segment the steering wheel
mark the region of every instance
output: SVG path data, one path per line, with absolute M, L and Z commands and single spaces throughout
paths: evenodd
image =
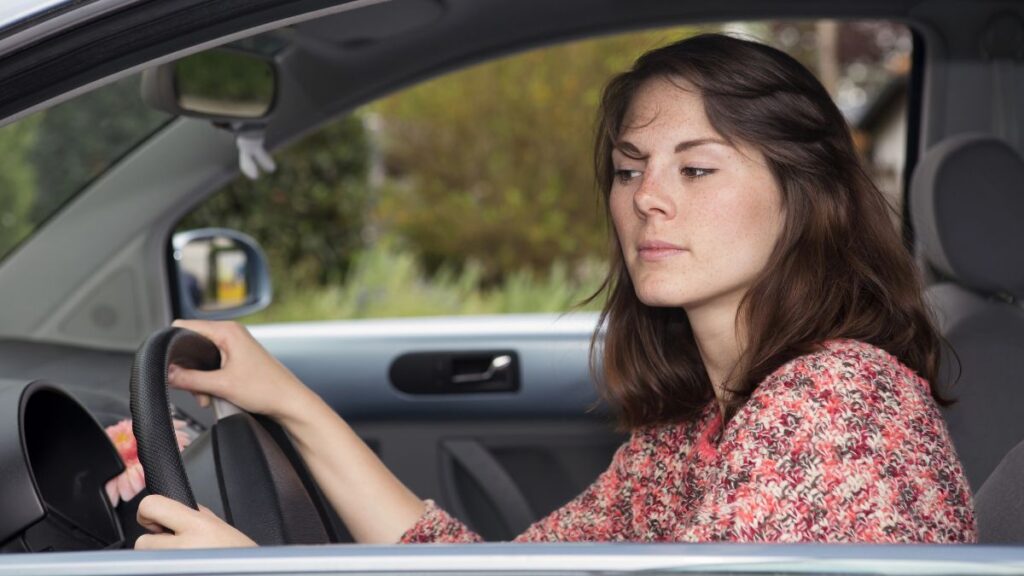
M 208 507 L 223 509 L 225 520 L 261 545 L 326 543 L 338 540 L 327 512 L 327 504 L 301 459 L 282 429 L 269 419 L 239 411 L 218 420 L 211 430 L 195 441 L 188 451 L 208 451 L 204 457 L 189 460 L 212 462 L 216 477 L 205 481 L 218 483 L 219 491 L 206 491 L 220 496 L 220 502 Z M 183 459 L 178 449 L 171 414 L 167 383 L 167 368 L 171 363 L 189 369 L 212 370 L 220 368 L 220 352 L 214 343 L 197 333 L 181 328 L 171 327 L 154 332 L 139 348 L 134 359 L 130 383 L 130 405 L 133 429 L 148 490 L 175 500 L 194 509 L 198 508 Z

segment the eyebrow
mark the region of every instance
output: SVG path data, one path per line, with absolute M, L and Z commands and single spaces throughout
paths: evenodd
M 705 145 L 718 144 L 716 145 L 731 146 L 727 141 L 717 138 L 699 138 L 690 140 L 683 141 L 677 144 L 674 149 L 674 153 L 679 153 L 689 149 Z M 615 143 L 614 148 L 627 156 L 637 159 L 641 159 L 646 158 L 634 144 L 624 140 L 620 140 Z

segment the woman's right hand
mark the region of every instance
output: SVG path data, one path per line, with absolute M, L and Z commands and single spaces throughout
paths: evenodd
M 309 402 L 316 402 L 317 396 L 254 339 L 245 327 L 235 322 L 192 320 L 176 320 L 172 325 L 199 333 L 209 339 L 219 348 L 221 356 L 221 369 L 211 371 L 192 370 L 172 365 L 168 371 L 169 386 L 193 392 L 202 406 L 208 405 L 210 395 L 224 399 L 249 412 L 263 414 L 280 421 L 305 412 Z
M 136 541 L 134 548 L 138 550 L 201 548 L 251 547 L 257 545 L 250 538 L 218 517 L 206 507 L 200 506 L 198 511 L 165 497 L 157 495 L 149 495 L 142 499 L 137 509 L 137 523 L 151 533 L 139 537 Z

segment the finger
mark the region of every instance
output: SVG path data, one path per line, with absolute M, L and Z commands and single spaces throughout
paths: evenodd
M 171 387 L 198 393 L 218 395 L 218 393 L 223 391 L 223 378 L 220 370 L 209 371 L 188 369 L 173 364 L 168 367 L 168 383 Z
M 205 506 L 201 504 L 197 504 L 199 508 L 199 514 L 211 518 L 222 520 L 220 517 L 211 510 Z
M 167 531 L 163 526 L 157 523 L 153 522 L 146 518 L 137 515 L 137 521 L 140 526 L 145 530 L 150 533 L 155 535 L 158 534 L 166 533 Z
M 206 408 L 210 406 L 211 402 L 211 398 L 209 394 L 196 393 L 195 397 L 198 404 L 201 408 Z
M 156 550 L 176 548 L 175 544 L 176 540 L 175 536 L 171 534 L 147 534 L 139 537 L 135 542 L 134 549 L 139 550 Z
M 186 329 L 205 335 L 218 332 L 217 326 L 223 322 L 204 320 L 199 320 L 177 319 L 172 322 L 172 326 Z
M 201 335 L 212 341 L 224 354 L 229 345 L 230 335 L 234 322 L 199 320 L 183 320 L 179 319 L 172 322 L 172 326 L 188 329 Z
M 224 324 L 226 323 L 222 321 L 210 320 L 176 319 L 172 322 L 172 326 L 188 329 L 199 333 L 203 333 L 217 330 L 217 326 Z
M 137 522 L 149 531 L 158 533 L 167 530 L 174 532 L 179 532 L 189 524 L 194 518 L 196 511 L 178 502 L 160 495 L 149 495 L 140 502 L 137 513 Z

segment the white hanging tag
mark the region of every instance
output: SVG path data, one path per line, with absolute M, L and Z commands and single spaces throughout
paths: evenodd
M 265 173 L 273 173 L 276 169 L 276 165 L 272 157 L 266 150 L 264 146 L 264 135 L 262 131 L 237 132 L 236 143 L 239 154 L 239 166 L 242 173 L 251 180 L 258 180 L 261 170 Z

